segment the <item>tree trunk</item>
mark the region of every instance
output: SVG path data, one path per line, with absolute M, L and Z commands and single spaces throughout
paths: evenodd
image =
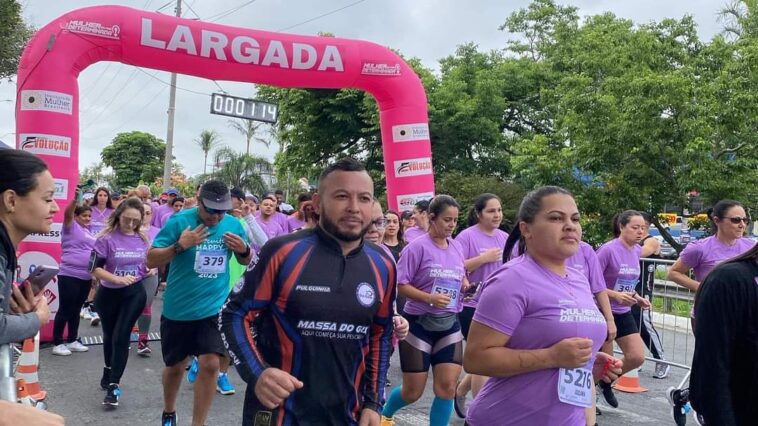
M 204 160 L 204 170 L 203 174 L 205 175 L 207 172 L 207 157 L 208 153 L 206 152 L 205 151 Z

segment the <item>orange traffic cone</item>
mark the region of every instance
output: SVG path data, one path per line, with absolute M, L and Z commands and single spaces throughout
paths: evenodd
M 16 378 L 24 380 L 26 390 L 33 399 L 38 400 L 42 400 L 46 398 L 46 391 L 42 390 L 39 383 L 38 373 L 39 355 L 39 334 L 33 339 L 26 339 L 23 344 L 22 353 L 19 359 L 16 371 Z
M 613 386 L 617 390 L 628 393 L 639 393 L 646 392 L 649 390 L 647 388 L 641 387 L 640 381 L 638 373 L 639 369 L 637 368 L 628 372 L 624 375 L 619 378 Z

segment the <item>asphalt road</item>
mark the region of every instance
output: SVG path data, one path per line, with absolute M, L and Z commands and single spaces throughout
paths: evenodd
M 163 366 L 160 354 L 160 341 L 151 342 L 153 357 L 143 358 L 136 355 L 136 343 L 133 348 L 121 385 L 123 394 L 118 409 L 106 411 L 101 404 L 104 394 L 98 385 L 103 363 L 102 345 L 92 345 L 88 353 L 76 353 L 69 357 L 52 356 L 51 347 L 43 345 L 40 351 L 40 378 L 42 386 L 48 393 L 47 402 L 50 410 L 64 416 L 67 425 L 159 425 L 162 408 L 162 389 L 160 377 Z M 640 373 L 642 385 L 649 388 L 648 392 L 637 394 L 616 393 L 621 405 L 618 409 L 607 407 L 602 401 L 599 405 L 603 413 L 598 419 L 599 425 L 673 425 L 669 405 L 665 397 L 665 390 L 670 386 L 677 386 L 684 375 L 684 370 L 672 368 L 669 378 L 661 380 L 651 378 L 655 363 L 647 362 Z M 207 425 L 240 425 L 245 385 L 233 369 L 230 373 L 230 380 L 237 389 L 237 394 L 229 397 L 216 394 Z M 416 403 L 398 412 L 395 417 L 398 425 L 428 425 L 428 413 L 433 398 L 431 379 L 423 398 Z M 673 361 L 682 362 L 691 357 L 692 341 L 685 334 L 673 331 L 663 331 L 664 347 L 677 355 Z M 181 389 L 178 402 L 179 424 L 189 425 L 192 409 L 192 386 L 185 381 Z M 394 356 L 390 376 L 393 386 L 401 383 L 398 358 Z M 98 336 L 101 329 L 82 322 L 79 333 L 83 336 Z M 154 320 L 151 328 L 157 332 L 161 300 L 157 298 L 154 307 Z M 451 425 L 464 425 L 462 420 L 453 418 Z M 694 420 L 690 419 L 687 424 L 694 424 Z

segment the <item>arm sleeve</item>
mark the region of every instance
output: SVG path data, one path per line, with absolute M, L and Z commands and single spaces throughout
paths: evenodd
M 397 263 L 397 281 L 398 285 L 405 285 L 413 283 L 413 279 L 416 273 L 416 269 L 420 263 L 419 251 L 416 249 L 417 245 L 412 246 L 406 246 L 403 250 Z
M 174 220 L 169 222 L 161 228 L 159 232 L 156 236 L 152 243 L 152 247 L 159 248 L 165 248 L 170 246 L 177 242 L 182 231 L 178 229 L 180 228 L 179 220 Z
M 686 246 L 685 247 L 680 254 L 680 258 L 687 267 L 691 268 L 695 267 L 701 263 L 702 253 L 700 249 L 700 244 L 696 242 L 695 243 L 691 243 Z
M 248 214 L 244 219 L 246 224 L 246 229 L 248 240 L 252 242 L 252 244 L 256 246 L 261 247 L 267 242 L 268 238 L 264 231 L 257 222 L 252 214 Z
M 109 255 L 110 251 L 107 236 L 102 236 L 96 240 L 94 245 L 93 250 L 98 257 L 106 259 L 110 256 Z
M 695 327 L 696 344 L 692 368 L 690 397 L 694 408 L 705 416 L 707 422 L 724 426 L 738 425 L 733 408 L 732 392 L 730 382 L 733 375 L 734 343 L 737 333 L 744 329 L 744 325 L 739 324 L 739 318 L 744 317 L 744 303 L 741 296 L 741 279 L 734 263 L 712 272 L 703 282 L 696 306 L 697 327 Z
M 238 293 L 233 293 L 222 309 L 219 319 L 219 327 L 224 344 L 228 351 L 231 359 L 241 376 L 249 385 L 254 387 L 259 377 L 269 365 L 264 359 L 253 336 L 253 323 L 256 317 L 268 309 L 276 293 L 278 271 L 284 260 L 285 254 L 277 245 L 268 244 L 263 247 L 260 256 L 260 260 L 252 270 L 245 273 L 243 286 Z M 266 332 L 264 329 L 258 332 Z
M 35 313 L 29 313 L 18 315 L 10 313 L 9 308 L 9 300 L 13 284 L 13 274 L 7 270 L 7 259 L 0 255 L 0 344 L 5 344 L 13 342 L 19 342 L 25 339 L 33 336 L 39 331 L 40 327 L 39 319 Z
M 394 328 L 393 320 L 394 306 L 396 295 L 396 268 L 391 256 L 385 255 L 380 257 L 381 268 L 387 271 L 386 279 L 379 283 L 383 288 L 382 300 L 381 305 L 374 317 L 369 336 L 369 347 L 365 362 L 366 366 L 362 382 L 363 408 L 373 410 L 381 414 L 385 399 L 386 383 L 392 349 L 392 339 Z
M 607 289 L 605 283 L 601 266 L 596 253 L 593 250 L 589 249 L 585 251 L 585 266 L 587 269 L 587 277 L 590 284 L 591 291 L 594 295 Z

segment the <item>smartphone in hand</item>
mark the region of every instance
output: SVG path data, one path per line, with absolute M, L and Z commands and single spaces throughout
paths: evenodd
M 32 291 L 35 296 L 39 295 L 49 283 L 53 277 L 57 275 L 59 271 L 59 267 L 45 265 L 41 265 L 36 267 L 28 277 L 23 281 L 19 287 L 23 294 L 27 286 L 31 286 Z

